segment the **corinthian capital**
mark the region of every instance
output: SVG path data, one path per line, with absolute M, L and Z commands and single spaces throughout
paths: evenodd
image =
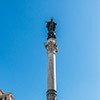
M 56 53 L 58 50 L 57 46 L 56 41 L 54 38 L 50 38 L 47 43 L 44 44 L 47 50 L 47 53 L 52 53 L 50 52 Z

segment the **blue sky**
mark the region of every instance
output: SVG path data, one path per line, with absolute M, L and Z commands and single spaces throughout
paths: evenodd
M 98 0 L 1 0 L 0 3 L 0 87 L 5 93 L 12 92 L 14 96 L 15 100 L 25 100 L 29 99 L 38 100 L 46 100 L 47 80 L 47 56 L 46 51 L 44 46 L 44 42 L 46 42 L 47 34 L 47 30 L 45 26 L 46 23 L 52 16 L 57 23 L 56 33 L 57 31 L 57 40 L 59 51 L 57 54 L 57 89 L 58 97 L 57 95 L 58 100 L 100 100 L 100 1 Z

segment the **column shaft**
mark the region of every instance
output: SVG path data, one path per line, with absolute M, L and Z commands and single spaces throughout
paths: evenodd
M 48 53 L 48 90 L 51 89 L 56 90 L 56 54 L 52 52 L 50 53 Z
M 47 95 L 47 100 L 56 100 L 56 94 L 57 96 L 56 91 L 56 54 L 58 49 L 57 48 L 56 40 L 54 38 L 50 38 L 50 40 L 49 38 L 47 43 L 45 43 L 46 50 L 47 48 L 48 60 L 48 82 Z

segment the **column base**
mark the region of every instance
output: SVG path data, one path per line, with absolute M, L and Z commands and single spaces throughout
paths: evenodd
M 51 89 L 50 88 L 47 92 L 47 100 L 58 100 L 56 99 L 57 95 L 57 92 L 55 90 Z

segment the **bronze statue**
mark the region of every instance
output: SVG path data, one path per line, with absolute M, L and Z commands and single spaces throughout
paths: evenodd
M 56 38 L 55 33 L 55 29 L 57 24 L 54 22 L 52 18 L 51 17 L 51 21 L 47 22 L 46 26 L 48 30 L 48 38 L 46 39 L 52 38 Z

